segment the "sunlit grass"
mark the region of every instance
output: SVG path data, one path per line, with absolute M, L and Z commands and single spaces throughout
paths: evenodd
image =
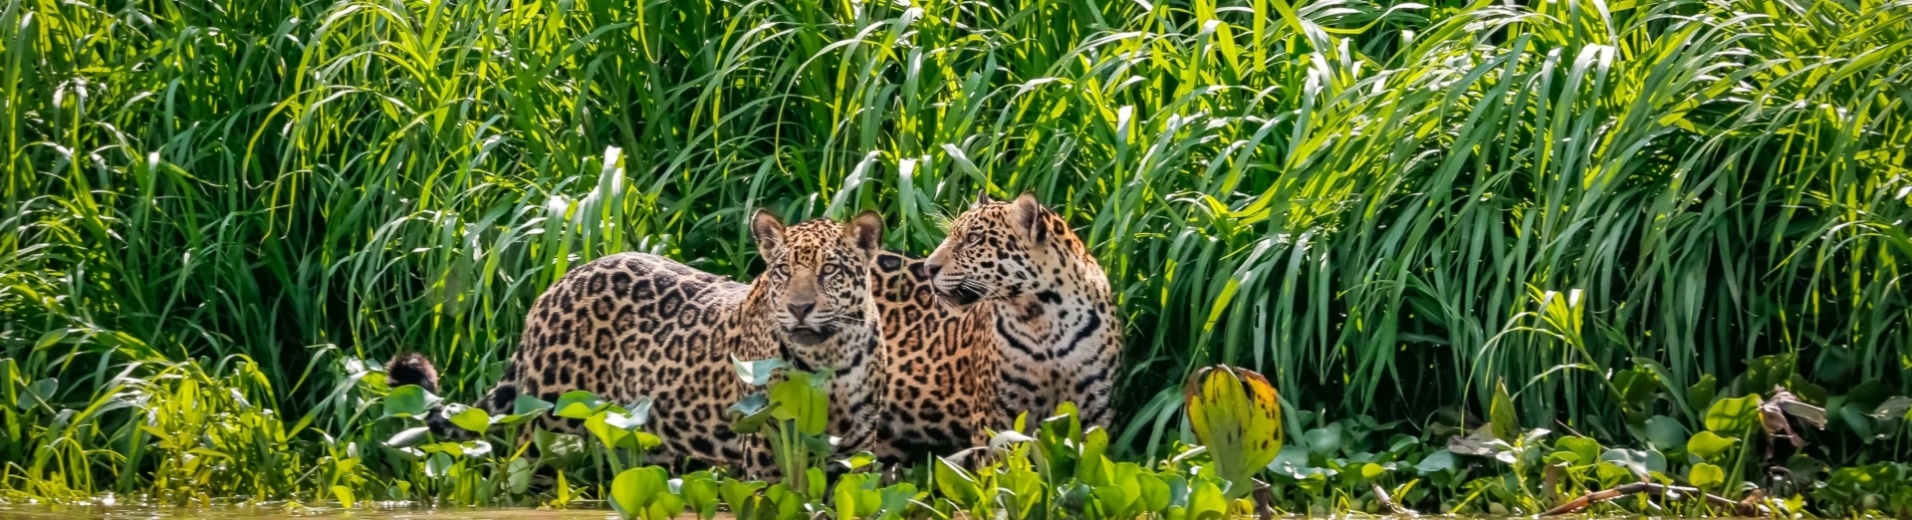
M 7 0 L 0 4 L 0 138 L 8 150 L 0 177 L 0 344 L 26 381 L 58 376 L 57 406 L 86 408 L 122 373 L 155 379 L 181 362 L 249 358 L 275 410 L 336 436 L 368 429 L 352 390 L 366 361 L 416 349 L 442 364 L 449 396 L 474 397 L 499 374 L 533 298 L 568 268 L 610 252 L 645 249 L 739 278 L 754 272 L 741 217 L 761 205 L 796 219 L 876 208 L 889 219 L 888 246 L 924 253 L 942 238 L 938 223 L 984 190 L 1000 197 L 1030 189 L 1077 224 L 1119 290 L 1129 338 L 1118 447 L 1142 453 L 1182 436 L 1177 384 L 1191 369 L 1224 360 L 1267 372 L 1305 423 L 1314 411 L 1420 421 L 1435 407 L 1484 407 L 1496 381 L 1507 381 L 1527 426 L 1562 424 L 1613 438 L 1626 436 L 1623 408 L 1604 384 L 1615 371 L 1654 370 L 1667 389 L 1685 390 L 1707 374 L 1737 374 L 1759 355 L 1796 355 L 1802 383 L 1843 391 L 1855 381 L 1879 381 L 1897 396 L 1911 391 L 1912 305 L 1906 296 L 1912 111 L 1912 2 L 1683 1 L 1398 4 L 1265 0 L 1172 2 L 952 1 L 901 2 L 591 1 L 95 2 Z M 29 447 L 9 433 L 9 456 Z M 100 427 L 128 432 L 119 416 Z

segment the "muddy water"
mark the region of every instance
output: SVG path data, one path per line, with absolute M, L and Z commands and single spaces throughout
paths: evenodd
M 618 518 L 614 512 L 600 504 L 584 504 L 561 510 L 524 508 L 461 508 L 439 509 L 399 504 L 349 510 L 336 507 L 309 507 L 280 505 L 270 505 L 176 508 L 123 506 L 27 505 L 0 505 L 0 518 L 31 520 L 78 519 L 143 520 L 207 518 L 211 519 L 248 520 L 329 518 L 375 520 L 431 519 L 436 520 L 475 520 L 498 519 L 521 520 L 614 520 Z M 729 514 L 719 514 L 715 520 L 735 520 Z M 689 513 L 677 517 L 681 519 L 696 519 Z

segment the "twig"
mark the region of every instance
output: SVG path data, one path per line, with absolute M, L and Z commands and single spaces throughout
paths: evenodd
M 1544 517 L 1576 513 L 1596 503 L 1603 502 L 1629 495 L 1645 493 L 1657 496 L 1664 496 L 1670 493 L 1701 496 L 1710 505 L 1717 507 L 1727 507 L 1732 509 L 1736 515 L 1745 517 L 1766 515 L 1765 508 L 1752 502 L 1742 503 L 1715 495 L 1702 493 L 1696 488 L 1664 485 L 1655 483 L 1641 482 L 1626 484 L 1610 489 L 1593 492 L 1582 496 L 1538 515 Z
M 1393 514 L 1399 516 L 1417 516 L 1418 512 L 1404 507 L 1394 501 L 1389 495 L 1384 488 L 1377 483 L 1371 483 L 1372 490 L 1375 494 L 1379 503 Z
M 1273 520 L 1274 514 L 1272 505 L 1274 498 L 1271 487 L 1267 484 L 1257 482 L 1257 485 L 1252 494 L 1254 498 L 1258 520 Z

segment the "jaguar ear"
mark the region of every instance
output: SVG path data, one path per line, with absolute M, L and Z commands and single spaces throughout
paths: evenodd
M 1038 202 L 1033 192 L 1024 192 L 1012 203 L 1014 220 L 1018 226 L 1031 241 L 1037 244 L 1045 243 L 1049 232 L 1044 215 L 1048 210 Z
M 881 244 L 883 228 L 883 222 L 881 216 L 873 211 L 864 211 L 856 216 L 846 227 L 855 241 L 856 245 L 868 255 L 873 258 Z
M 762 255 L 767 257 L 781 248 L 783 240 L 784 224 L 777 216 L 767 210 L 759 209 L 753 216 L 750 229 Z
M 973 203 L 971 207 L 973 208 L 982 206 L 994 202 L 994 201 L 988 194 L 986 188 L 984 189 L 979 189 L 977 198 Z

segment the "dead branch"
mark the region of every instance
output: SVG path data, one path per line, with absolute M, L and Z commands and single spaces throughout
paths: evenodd
M 1274 516 L 1273 504 L 1274 500 L 1272 489 L 1268 484 L 1258 482 L 1252 494 L 1256 507 L 1256 511 L 1258 520 L 1273 520 Z
M 1379 503 L 1393 514 L 1399 516 L 1417 516 L 1418 512 L 1404 507 L 1394 501 L 1389 495 L 1383 487 L 1378 484 L 1371 483 L 1372 489 L 1376 496 Z

